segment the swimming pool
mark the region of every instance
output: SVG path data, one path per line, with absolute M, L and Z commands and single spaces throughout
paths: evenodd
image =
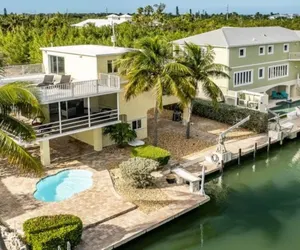
M 295 107 L 300 106 L 300 100 L 292 102 L 290 102 L 284 101 L 276 103 L 276 107 L 270 109 L 276 113 L 280 114 L 280 115 L 289 113 L 290 112 L 295 111 Z
M 70 198 L 74 195 L 88 189 L 92 186 L 93 182 L 92 177 L 92 172 L 85 170 L 66 170 L 60 172 L 55 175 L 47 176 L 49 177 L 44 178 L 38 182 L 36 186 L 36 190 L 34 194 L 35 199 L 46 202 L 57 202 L 65 200 Z

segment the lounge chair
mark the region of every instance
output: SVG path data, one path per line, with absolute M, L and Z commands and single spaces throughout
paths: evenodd
M 51 85 L 55 84 L 54 83 L 54 75 L 45 75 L 43 81 L 43 82 L 38 84 L 37 87 L 45 87 Z
M 288 94 L 284 91 L 279 92 L 275 91 L 272 91 L 272 99 L 288 99 Z
M 70 89 L 71 87 L 71 75 L 62 75 L 59 83 L 56 84 L 57 87 L 61 89 Z
M 285 91 L 281 91 L 280 94 L 281 95 L 283 99 L 288 99 L 288 95 Z

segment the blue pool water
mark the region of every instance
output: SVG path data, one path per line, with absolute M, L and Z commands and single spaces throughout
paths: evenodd
M 67 170 L 60 172 L 55 175 L 49 176 L 43 179 L 37 183 L 36 190 L 33 196 L 38 200 L 46 202 L 56 202 L 65 200 L 72 197 L 74 194 L 79 193 L 91 187 L 93 183 L 92 177 L 92 173 L 90 171 L 82 170 Z

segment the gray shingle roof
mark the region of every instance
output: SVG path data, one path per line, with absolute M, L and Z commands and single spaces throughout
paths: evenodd
M 179 44 L 184 44 L 184 42 L 190 42 L 199 45 L 211 45 L 215 47 L 230 47 L 247 46 L 265 44 L 279 43 L 300 41 L 300 34 L 298 35 L 295 31 L 280 27 L 255 27 L 243 28 L 227 27 L 223 27 L 223 28 L 193 36 L 178 40 L 177 40 L 172 43 Z

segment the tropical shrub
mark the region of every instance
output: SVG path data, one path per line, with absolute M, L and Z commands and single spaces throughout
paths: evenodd
M 131 129 L 130 125 L 127 123 L 118 123 L 120 124 L 113 125 L 105 128 L 104 131 L 104 135 L 109 135 L 111 140 L 113 140 L 119 147 L 123 147 L 127 145 L 127 143 L 134 140 L 137 136 L 135 131 Z
M 232 125 L 233 125 L 250 115 L 250 120 L 241 127 L 243 127 L 250 130 L 258 133 L 262 133 L 267 131 L 268 125 L 268 114 L 257 111 L 238 107 L 226 104 L 220 103 L 217 108 L 213 106 L 212 102 L 206 100 L 198 99 L 194 101 L 193 108 L 193 114 L 196 115 L 214 120 Z
M 128 160 L 120 164 L 120 168 L 122 176 L 128 183 L 130 185 L 137 188 L 145 188 L 152 185 L 153 176 L 151 176 L 151 173 L 157 169 L 159 165 L 160 164 L 156 161 L 149 159 L 142 158 L 138 157 L 136 157 Z
M 83 225 L 81 219 L 76 216 L 72 215 L 56 215 L 54 216 L 43 216 L 30 219 L 26 221 L 23 225 L 23 230 L 25 235 L 25 239 L 31 250 L 50 250 L 57 249 L 58 246 L 60 246 L 62 250 L 66 250 L 67 242 L 70 242 L 72 248 L 78 245 L 80 242 L 83 229 Z
M 132 157 L 140 157 L 154 160 L 158 162 L 160 166 L 162 166 L 168 164 L 168 162 L 171 156 L 170 152 L 161 148 L 152 146 L 150 145 L 145 145 L 147 146 L 137 147 L 132 149 Z

